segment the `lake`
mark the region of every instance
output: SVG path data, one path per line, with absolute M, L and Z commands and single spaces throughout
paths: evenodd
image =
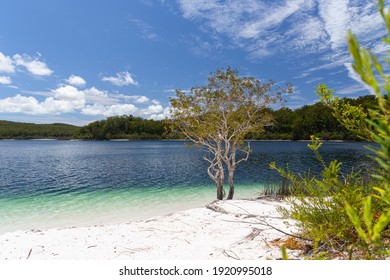
M 205 205 L 216 198 L 215 186 L 207 174 L 207 164 L 203 159 L 204 151 L 188 147 L 184 141 L 78 141 L 6 140 L 0 142 L 0 233 L 8 231 L 56 227 L 89 225 L 130 221 Z M 321 167 L 308 147 L 308 142 L 259 141 L 251 143 L 252 152 L 248 161 L 238 166 L 235 177 L 236 187 L 235 198 L 248 198 L 257 196 L 265 186 L 278 185 L 282 178 L 275 172 L 269 169 L 268 164 L 274 160 L 279 166 L 284 166 L 288 163 L 291 171 L 302 172 L 309 169 L 315 173 L 320 171 Z M 368 143 L 354 142 L 325 142 L 321 151 L 326 162 L 336 159 L 343 162 L 342 168 L 343 172 L 362 168 L 369 160 L 367 156 L 368 152 L 364 147 Z

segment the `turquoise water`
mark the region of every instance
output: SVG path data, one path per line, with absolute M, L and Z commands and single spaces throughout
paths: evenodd
M 205 152 L 194 148 L 188 148 L 184 142 L 174 141 L 94 142 L 71 141 L 0 141 L 0 222 L 0 233 L 10 231 L 69 226 L 89 225 L 130 221 L 201 206 L 214 200 L 216 196 L 215 187 L 206 172 L 207 164 L 202 158 Z M 316 173 L 321 169 L 305 142 L 253 142 L 250 160 L 238 167 L 236 174 L 236 191 L 235 198 L 255 197 L 265 186 L 278 184 L 280 176 L 267 167 L 270 162 L 275 161 L 282 166 L 289 162 L 290 169 L 297 171 L 310 169 Z M 365 143 L 344 143 L 330 142 L 323 145 L 324 160 L 329 161 L 335 158 L 343 161 L 343 170 L 346 172 L 352 168 L 361 169 L 368 161 L 364 147 Z

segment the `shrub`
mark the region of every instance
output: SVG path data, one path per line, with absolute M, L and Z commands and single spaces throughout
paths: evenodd
M 293 174 L 289 171 L 278 167 L 273 163 L 270 167 L 277 170 L 283 176 L 292 181 L 291 192 L 293 196 L 290 199 L 292 206 L 290 210 L 280 210 L 285 214 L 297 220 L 302 235 L 311 239 L 315 245 L 314 258 L 322 249 L 330 253 L 328 257 L 379 259 L 388 258 L 390 254 L 390 231 L 389 227 L 390 219 L 390 76 L 384 73 L 384 69 L 389 69 L 390 63 L 389 57 L 383 59 L 387 64 L 384 68 L 373 53 L 360 47 L 356 37 L 350 32 L 348 38 L 350 52 L 354 60 L 353 68 L 360 77 L 362 81 L 368 85 L 376 95 L 376 108 L 366 111 L 362 107 L 341 101 L 332 94 L 333 90 L 327 88 L 324 83 L 317 86 L 317 92 L 323 102 L 333 109 L 333 114 L 344 127 L 356 134 L 362 139 L 376 143 L 376 147 L 369 148 L 374 152 L 373 158 L 380 167 L 371 171 L 371 176 L 369 180 L 357 172 L 342 177 L 340 173 L 341 162 L 333 161 L 327 166 L 322 159 L 318 151 L 322 143 L 316 138 L 312 137 L 312 143 L 308 145 L 314 152 L 324 168 L 319 180 L 307 173 L 303 176 Z M 379 11 L 385 23 L 387 30 L 387 36 L 383 39 L 385 43 L 390 45 L 390 9 L 386 12 L 384 8 L 384 0 L 379 0 Z

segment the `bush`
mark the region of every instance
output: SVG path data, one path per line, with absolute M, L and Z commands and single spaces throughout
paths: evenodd
M 312 241 L 313 253 L 313 257 L 323 256 L 323 251 L 327 252 L 330 258 L 360 258 L 364 251 L 364 244 L 361 244 L 360 237 L 350 220 L 348 212 L 345 206 L 347 202 L 354 209 L 360 209 L 366 197 L 371 195 L 373 191 L 373 187 L 377 185 L 378 181 L 374 179 L 370 181 L 368 185 L 364 183 L 365 178 L 358 172 L 352 172 L 346 175 L 342 175 L 340 171 L 341 163 L 335 160 L 326 165 L 319 152 L 322 142 L 317 138 L 312 137 L 312 144 L 308 145 L 316 155 L 319 162 L 324 168 L 319 178 L 308 172 L 301 174 L 295 174 L 287 169 L 277 167 L 275 163 L 271 163 L 270 167 L 278 171 L 282 176 L 290 181 L 290 191 L 291 195 L 286 198 L 292 206 L 288 209 L 280 208 L 279 211 L 285 216 L 295 219 L 300 230 L 299 235 Z M 383 206 L 381 203 L 373 203 L 372 213 L 381 213 Z M 375 202 L 379 202 L 379 200 L 375 198 Z
M 318 151 L 322 143 L 316 138 L 312 137 L 312 143 L 308 145 L 314 152 L 324 168 L 320 179 L 316 178 L 307 173 L 303 176 L 293 174 L 287 169 L 279 168 L 273 163 L 270 168 L 276 169 L 283 176 L 292 181 L 290 202 L 292 206 L 290 210 L 280 209 L 283 213 L 297 220 L 301 235 L 312 240 L 314 247 L 314 258 L 323 256 L 320 251 L 326 251 L 329 257 L 368 259 L 384 259 L 390 257 L 390 231 L 389 227 L 390 219 L 390 76 L 384 73 L 383 68 L 388 69 L 390 65 L 390 58 L 383 58 L 388 65 L 383 67 L 372 52 L 366 50 L 360 47 L 355 36 L 349 33 L 349 48 L 355 62 L 353 68 L 360 77 L 362 81 L 368 85 L 376 95 L 376 109 L 365 110 L 360 106 L 341 101 L 332 94 L 333 90 L 328 89 L 324 83 L 317 86 L 317 93 L 321 96 L 321 100 L 333 110 L 333 114 L 343 126 L 364 140 L 373 142 L 377 144 L 376 148 L 370 148 L 374 153 L 373 159 L 377 162 L 379 168 L 372 170 L 370 178 L 358 173 L 352 173 L 346 176 L 341 176 L 340 171 L 341 162 L 333 161 L 327 166 L 322 159 Z M 384 8 L 384 0 L 379 0 L 379 10 L 387 28 L 387 35 L 384 39 L 385 43 L 390 45 L 390 9 L 386 12 Z

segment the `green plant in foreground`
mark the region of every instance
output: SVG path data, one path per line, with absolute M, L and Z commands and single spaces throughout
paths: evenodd
M 277 167 L 275 163 L 271 163 L 270 167 L 276 170 L 291 182 L 290 188 L 291 196 L 286 197 L 290 204 L 290 209 L 278 209 L 281 213 L 297 221 L 297 225 L 302 236 L 313 241 L 312 245 L 314 249 L 312 258 L 324 258 L 324 251 L 330 251 L 329 258 L 332 255 L 337 255 L 342 258 L 348 258 L 351 244 L 355 244 L 359 242 L 359 238 L 351 225 L 345 206 L 346 201 L 355 208 L 359 207 L 366 196 L 370 194 L 371 188 L 367 187 L 361 187 L 363 179 L 359 174 L 352 172 L 344 176 L 340 176 L 341 163 L 335 160 L 326 165 L 326 164 L 319 151 L 322 145 L 318 138 L 312 137 L 312 143 L 308 145 L 315 155 L 318 161 L 324 167 L 321 173 L 318 177 L 308 172 L 301 174 L 295 174 L 287 169 Z
M 388 69 L 390 65 L 390 57 L 384 57 L 383 61 L 389 65 L 383 67 L 373 53 L 360 47 L 356 37 L 350 32 L 348 38 L 350 52 L 354 60 L 353 68 L 363 81 L 371 88 L 377 99 L 377 107 L 367 111 L 360 106 L 354 106 L 333 96 L 333 90 L 327 88 L 325 84 L 321 84 L 316 87 L 317 94 L 321 95 L 321 100 L 333 109 L 333 114 L 344 127 L 357 134 L 362 139 L 376 143 L 377 147 L 369 148 L 375 153 L 372 157 L 380 167 L 372 171 L 372 175 L 369 181 L 365 180 L 359 172 L 342 177 L 340 173 L 340 163 L 334 160 L 327 166 L 321 157 L 318 151 L 321 145 L 318 139 L 312 137 L 312 144 L 308 144 L 324 168 L 319 179 L 308 175 L 295 175 L 271 163 L 271 168 L 276 169 L 281 175 L 290 179 L 292 183 L 291 188 L 293 196 L 290 198 L 292 206 L 290 210 L 281 210 L 286 214 L 297 220 L 302 234 L 314 241 L 314 253 L 320 252 L 322 248 L 331 253 L 329 257 L 378 259 L 389 258 L 390 232 L 389 226 L 390 222 L 390 76 L 385 73 L 384 69 Z M 379 11 L 383 18 L 387 29 L 387 36 L 383 41 L 390 46 L 390 10 L 384 11 L 384 0 L 379 0 Z
M 341 106 L 337 99 L 332 96 L 331 92 L 321 85 L 321 90 L 319 90 L 322 100 L 328 104 L 334 109 L 335 115 L 347 128 L 358 132 L 362 139 L 374 142 L 378 144 L 380 148 L 369 148 L 375 153 L 374 160 L 379 164 L 380 169 L 372 176 L 380 181 L 380 185 L 373 187 L 375 193 L 374 197 L 378 199 L 383 206 L 381 213 L 377 214 L 378 218 L 375 224 L 373 222 L 373 217 L 371 213 L 372 201 L 372 197 L 367 197 L 363 205 L 363 218 L 359 219 L 358 215 L 351 205 L 346 204 L 346 208 L 350 219 L 367 249 L 367 253 L 370 253 L 368 249 L 374 245 L 378 246 L 382 244 L 381 233 L 387 229 L 390 222 L 390 76 L 385 73 L 384 69 L 390 67 L 390 57 L 384 57 L 383 61 L 389 65 L 383 67 L 375 55 L 370 51 L 360 47 L 356 37 L 350 32 L 348 38 L 350 52 L 353 56 L 354 62 L 353 68 L 363 81 L 371 88 L 377 99 L 377 108 L 369 111 L 368 114 L 364 114 L 360 109 L 353 106 Z M 387 35 L 383 40 L 385 43 L 390 45 L 390 10 L 385 11 L 384 4 L 384 0 L 379 0 L 379 11 L 385 23 L 387 30 Z M 366 230 L 363 229 L 359 220 L 363 220 Z M 385 248 L 385 252 L 389 254 L 388 246 L 379 246 Z
M 381 214 L 375 223 L 375 217 L 372 212 L 372 197 L 368 195 L 364 203 L 363 218 L 363 227 L 358 215 L 354 209 L 346 202 L 346 211 L 357 232 L 358 236 L 364 241 L 361 245 L 365 247 L 364 248 L 366 253 L 365 258 L 369 259 L 372 258 L 373 250 L 375 255 L 382 254 L 388 254 L 386 246 L 381 239 L 381 234 L 386 228 L 390 221 L 390 211 L 387 211 Z M 366 230 L 363 230 L 365 226 Z

